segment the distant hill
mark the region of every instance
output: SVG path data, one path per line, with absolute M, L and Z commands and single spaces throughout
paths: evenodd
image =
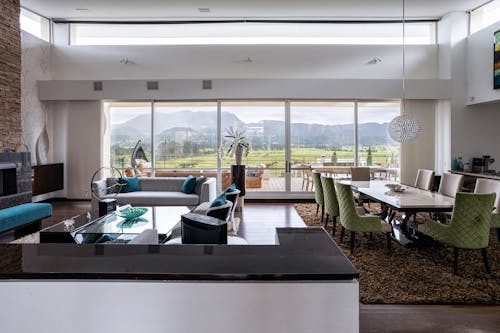
M 354 126 L 349 124 L 339 125 L 305 124 L 307 123 L 293 123 L 291 126 L 291 141 L 292 145 L 309 146 L 317 146 L 315 147 L 327 146 L 352 145 L 354 142 Z M 388 139 L 387 131 L 388 123 L 378 124 L 380 123 L 365 123 L 359 125 L 360 145 L 365 146 L 383 145 L 388 143 Z M 279 121 L 263 121 L 264 131 L 264 136 L 274 135 L 275 138 L 281 136 L 284 143 L 284 123 Z M 283 133 L 279 136 L 277 136 L 273 133 Z
M 159 113 L 155 114 L 155 124 L 156 140 L 172 140 L 176 137 L 189 137 L 192 141 L 213 146 L 216 136 L 216 112 L 206 112 L 182 110 L 177 112 L 166 114 Z M 294 123 L 291 127 L 291 139 L 292 145 L 321 147 L 326 146 L 330 147 L 354 144 L 354 130 L 353 125 L 333 125 Z M 284 121 L 265 120 L 261 122 L 245 124 L 234 113 L 222 112 L 222 123 L 238 127 L 247 126 L 255 128 L 262 127 L 263 131 L 248 138 L 255 147 L 272 143 L 284 146 Z M 111 138 L 113 143 L 129 144 L 140 139 L 149 143 L 151 120 L 148 115 L 140 115 L 124 123 L 111 126 Z M 370 146 L 387 144 L 388 138 L 387 131 L 388 123 L 365 123 L 359 125 L 360 145 L 365 146 Z M 189 136 L 178 135 L 179 132 L 189 132 Z

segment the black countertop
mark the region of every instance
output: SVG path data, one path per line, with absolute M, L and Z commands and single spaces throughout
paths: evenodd
M 82 245 L 68 244 L 0 244 L 0 279 L 122 279 L 145 280 L 333 280 L 350 280 L 358 278 L 358 272 L 323 228 L 319 227 L 307 228 L 276 228 L 277 245 L 155 245 L 89 244 Z

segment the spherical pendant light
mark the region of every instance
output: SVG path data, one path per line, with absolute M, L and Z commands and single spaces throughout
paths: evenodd
M 402 61 L 403 59 L 402 68 L 402 86 L 403 90 L 401 115 L 393 119 L 392 120 L 389 125 L 388 130 L 390 137 L 395 141 L 401 143 L 408 143 L 414 141 L 420 135 L 422 131 L 422 127 L 417 119 L 405 113 L 405 0 L 402 0 L 403 13 L 402 18 L 403 35 L 402 46 Z
M 407 114 L 403 114 L 391 120 L 388 128 L 389 134 L 392 139 L 397 142 L 404 143 L 408 143 L 414 141 L 419 136 L 422 131 L 422 128 L 418 120 L 412 117 Z

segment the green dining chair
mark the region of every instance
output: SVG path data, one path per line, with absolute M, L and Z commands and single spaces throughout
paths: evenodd
M 381 232 L 386 234 L 387 242 L 387 249 L 390 250 L 391 246 L 391 238 L 392 228 L 390 224 L 384 221 L 378 216 L 366 214 L 367 215 L 359 215 L 357 212 L 351 186 L 337 182 L 335 182 L 334 185 L 339 205 L 340 221 L 341 227 L 342 225 L 340 240 L 342 242 L 344 234 L 344 230 L 346 229 L 351 232 L 350 250 L 351 254 L 353 253 L 355 241 L 355 232 Z
M 339 215 L 339 206 L 335 190 L 334 182 L 333 178 L 329 177 L 322 176 L 320 177 L 324 198 L 324 206 L 326 214 L 325 223 L 325 227 L 327 227 L 330 216 L 332 219 L 333 225 L 332 234 L 335 235 L 336 231 L 336 226 L 337 218 Z
M 487 255 L 487 249 L 489 242 L 490 224 L 492 211 L 496 195 L 495 193 L 483 194 L 476 194 L 457 192 L 456 196 L 450 224 L 442 224 L 432 220 L 428 220 L 424 222 L 426 227 L 425 234 L 446 245 L 453 247 L 454 251 L 453 273 L 457 274 L 458 249 L 481 249 L 486 272 L 490 273 Z
M 331 216 L 333 224 L 332 235 L 335 235 L 336 231 L 337 218 L 340 214 L 339 213 L 339 206 L 335 189 L 334 183 L 334 179 L 331 177 L 321 175 L 321 180 L 322 188 L 324 196 L 325 220 L 325 227 L 327 227 Z M 360 215 L 365 215 L 367 212 L 364 207 L 356 206 L 355 208 L 357 213 Z
M 319 210 L 320 206 L 321 208 L 321 221 L 323 221 L 324 217 L 324 195 L 321 180 L 321 174 L 318 172 L 312 172 L 312 175 L 314 187 L 315 203 L 316 201 L 317 207 L 316 214 L 318 214 Z
M 494 205 L 494 209 L 492 213 L 491 220 L 491 228 L 496 229 L 497 237 L 497 241 L 500 241 L 500 181 L 491 179 L 477 178 L 475 186 L 474 193 L 496 193 L 496 199 Z
M 496 229 L 497 237 L 497 241 L 499 241 L 500 243 L 500 213 L 496 212 L 498 213 L 493 213 L 491 217 L 491 228 L 492 228 Z

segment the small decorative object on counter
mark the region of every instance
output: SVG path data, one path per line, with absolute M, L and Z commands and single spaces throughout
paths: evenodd
M 451 168 L 453 171 L 457 171 L 458 169 L 458 162 L 456 157 L 453 157 L 452 162 Z
M 458 171 L 464 171 L 464 165 L 462 159 L 462 157 L 458 157 L 458 166 L 457 164 Z
M 148 211 L 148 208 L 140 207 L 129 207 L 119 210 L 117 210 L 117 215 L 126 219 L 134 219 L 143 215 Z

